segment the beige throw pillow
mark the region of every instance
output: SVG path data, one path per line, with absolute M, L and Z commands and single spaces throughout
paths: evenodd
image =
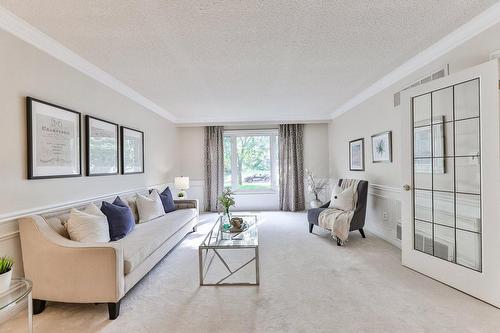
M 142 194 L 137 194 L 136 203 L 139 216 L 139 224 L 156 218 L 164 215 L 165 213 L 160 197 L 157 191 L 153 190 L 148 196 L 140 195 Z
M 109 227 L 108 222 L 106 217 L 95 204 L 90 204 L 83 210 L 71 209 L 70 216 L 66 224 L 66 228 L 68 232 L 70 239 L 79 242 L 110 242 Z
M 345 211 L 349 211 L 353 210 L 354 202 L 354 191 L 352 186 L 347 188 L 343 190 L 337 185 L 336 185 L 333 190 L 330 204 L 328 208 L 334 208 Z
M 131 210 L 136 224 L 139 223 L 139 216 L 137 207 L 136 198 L 131 199 L 127 200 L 127 204 Z

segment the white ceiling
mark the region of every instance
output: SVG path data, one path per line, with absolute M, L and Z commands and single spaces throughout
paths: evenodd
M 498 0 L 390 0 L 298 1 L 216 0 L 208 1 L 180 0 L 118 1 L 44 0 L 31 1 L 0 0 L 2 6 L 127 85 L 173 115 L 178 123 L 250 121 L 325 120 L 337 108 L 378 79 L 492 5 Z

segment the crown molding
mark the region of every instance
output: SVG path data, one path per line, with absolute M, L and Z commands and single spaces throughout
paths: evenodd
M 264 125 L 275 124 L 298 123 L 327 123 L 331 120 L 329 115 L 315 116 L 291 116 L 285 117 L 273 116 L 255 117 L 242 116 L 238 117 L 221 117 L 189 118 L 176 118 L 176 125 L 179 127 L 206 126 L 211 125 L 217 125 L 221 126 L 228 125 L 234 126 L 239 125 Z
M 485 30 L 500 22 L 500 1 L 473 18 L 471 20 L 441 39 L 430 47 L 419 53 L 359 93 L 335 110 L 330 116 L 333 119 L 348 111 L 380 92 L 401 80 L 417 70 L 432 62 Z
M 173 122 L 176 120 L 175 116 L 162 108 L 150 100 L 120 81 L 83 58 L 46 34 L 42 32 L 1 6 L 0 7 L 0 28 L 8 32 L 70 66 L 137 103 L 149 110 Z

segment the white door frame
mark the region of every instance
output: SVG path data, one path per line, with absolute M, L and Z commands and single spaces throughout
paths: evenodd
M 402 192 L 402 264 L 408 267 L 500 308 L 500 156 L 499 77 L 499 67 L 498 60 L 493 60 L 411 89 L 402 93 L 402 146 L 402 177 L 403 185 L 410 185 L 411 190 Z M 412 159 L 413 154 L 411 114 L 412 110 L 411 103 L 413 97 L 473 79 L 480 78 L 480 109 L 481 153 L 482 237 L 482 272 L 478 272 L 418 251 L 414 249 L 413 206 L 412 202 L 413 198 Z

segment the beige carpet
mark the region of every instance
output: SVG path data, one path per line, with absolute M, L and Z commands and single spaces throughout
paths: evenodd
M 192 234 L 133 289 L 123 300 L 120 318 L 109 322 L 106 305 L 85 305 L 49 303 L 44 313 L 34 317 L 35 332 L 273 332 L 500 332 L 500 310 L 401 266 L 399 250 L 368 232 L 365 240 L 356 232 L 351 233 L 348 246 L 338 248 L 326 233 L 315 229 L 315 234 L 308 234 L 305 213 L 260 213 L 260 227 L 261 285 L 257 287 L 199 287 L 197 247 L 213 222 L 213 215 L 206 215 L 205 220 L 196 233 Z M 23 332 L 25 318 L 20 314 L 0 327 L 0 332 Z

